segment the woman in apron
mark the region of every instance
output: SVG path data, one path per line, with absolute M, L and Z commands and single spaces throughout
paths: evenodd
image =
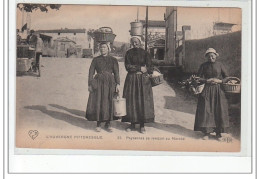
M 104 122 L 105 124 L 105 129 L 110 132 L 112 132 L 111 121 L 115 119 L 113 115 L 113 97 L 115 92 L 119 92 L 120 79 L 119 76 L 119 67 L 117 59 L 109 55 L 110 47 L 109 43 L 101 43 L 99 46 L 101 55 L 93 59 L 89 70 L 88 85 L 89 95 L 87 107 L 86 112 L 86 118 L 91 121 L 97 121 L 96 131 L 99 132 L 101 131 L 101 123 Z M 96 76 L 95 74 L 96 71 Z
M 153 70 L 151 59 L 148 53 L 144 49 L 140 48 L 141 44 L 141 38 L 137 36 L 133 36 L 131 39 L 131 43 L 133 48 L 127 51 L 125 57 L 125 67 L 128 73 L 126 77 L 124 86 L 123 97 L 126 98 L 126 102 L 127 116 L 123 117 L 122 122 L 129 122 L 132 124 L 125 130 L 130 131 L 134 130 L 136 124 L 140 124 L 140 132 L 145 134 L 145 130 L 144 123 L 154 122 L 154 108 L 153 93 L 151 83 L 148 74 L 152 74 Z
M 208 62 L 203 63 L 200 67 L 198 72 L 198 76 L 202 78 L 200 79 L 205 82 L 205 86 L 201 94 L 199 95 L 195 120 L 194 131 L 200 131 L 204 133 L 203 140 L 207 140 L 212 132 L 216 132 L 216 137 L 219 141 L 222 138 L 221 133 L 226 132 L 229 125 L 228 103 L 224 92 L 221 87 L 221 83 L 224 83 L 224 78 L 228 77 L 228 74 L 223 64 L 215 60 L 219 56 L 215 49 L 210 48 L 206 51 L 205 56 Z

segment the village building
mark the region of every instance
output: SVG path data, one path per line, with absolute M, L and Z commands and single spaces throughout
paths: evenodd
M 227 65 L 227 69 L 233 74 L 240 74 L 236 71 L 239 71 L 239 67 L 235 68 L 229 65 L 235 61 L 229 58 L 225 57 L 225 54 L 229 54 L 231 48 L 236 47 L 236 50 L 239 51 L 240 37 L 241 33 L 240 31 L 234 32 L 233 28 L 236 24 L 224 22 L 216 21 L 213 23 L 207 23 L 206 28 L 200 27 L 200 39 L 193 35 L 197 33 L 197 30 L 194 30 L 192 26 L 188 25 L 182 25 L 180 30 L 180 24 L 177 23 L 177 13 L 178 7 L 166 7 L 165 19 L 166 29 L 166 33 L 165 37 L 166 42 L 165 51 L 165 59 L 164 61 L 166 65 L 162 64 L 163 68 L 169 70 L 171 65 L 173 69 L 178 69 L 183 72 L 188 73 L 196 73 L 200 65 L 205 61 L 204 56 L 205 50 L 210 47 L 214 48 L 222 55 L 221 57 L 227 59 L 222 61 L 224 65 L 229 61 Z M 236 59 L 241 60 L 238 54 Z M 226 46 L 223 49 L 223 43 Z M 233 66 L 239 66 L 238 64 Z
M 66 57 L 70 57 L 72 54 L 75 58 L 77 54 L 76 51 L 76 42 L 69 39 L 70 38 L 64 37 L 60 37 L 54 40 L 54 53 L 55 57 L 65 58 Z M 75 50 L 72 50 L 73 49 Z
M 52 54 L 50 48 L 51 50 L 51 47 L 52 37 L 48 35 L 40 34 L 40 38 L 41 38 L 43 42 L 42 55 L 45 56 L 55 56 L 50 54 Z
M 90 50 L 93 55 L 93 51 L 94 41 L 91 36 L 89 36 L 86 29 L 73 29 L 63 28 L 65 29 L 47 30 L 40 30 L 36 31 L 42 35 L 48 36 L 52 37 L 50 41 L 49 41 L 47 53 L 48 56 L 62 57 L 67 57 L 71 54 L 77 57 L 81 57 L 84 56 L 83 52 L 87 49 L 89 52 Z M 72 54 L 72 51 L 76 51 L 74 52 Z M 72 50 L 72 48 L 76 49 Z
M 213 26 L 213 35 L 221 35 L 226 34 L 232 32 L 232 27 L 235 25 L 237 25 L 232 23 L 219 22 L 215 22 Z
M 164 19 L 165 19 L 165 24 L 166 32 L 165 37 L 166 35 L 165 52 L 165 60 L 171 63 L 173 63 L 175 62 L 175 58 L 176 40 L 177 22 L 177 7 L 166 7 L 166 11 Z
M 200 23 L 198 26 L 182 25 L 178 22 L 178 8 L 176 7 L 166 7 L 165 18 L 164 16 L 166 27 L 166 37 L 165 56 L 165 60 L 176 65 L 177 66 L 182 66 L 186 56 L 186 44 L 185 42 L 192 40 L 197 40 L 209 38 L 214 36 L 228 34 L 234 32 L 233 28 L 236 24 L 218 21 L 216 21 L 213 23 L 208 23 L 201 25 Z
M 150 52 L 151 57 L 155 59 L 162 60 L 164 59 L 165 51 L 165 22 L 163 21 L 148 20 L 148 26 L 147 33 L 148 31 L 147 38 L 148 51 Z M 145 20 L 140 20 L 140 21 L 143 25 L 143 30 L 145 31 L 146 24 Z M 145 34 L 145 32 L 142 33 Z

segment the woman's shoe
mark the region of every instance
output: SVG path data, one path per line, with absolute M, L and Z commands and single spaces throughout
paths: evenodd
M 126 130 L 126 132 L 131 132 L 132 131 L 131 127 L 127 127 Z
M 222 141 L 222 135 L 220 134 L 216 134 L 216 138 L 218 141 Z
M 113 130 L 110 123 L 106 123 L 105 125 L 105 129 L 109 132 L 113 132 Z
M 133 124 L 130 125 L 130 126 L 126 128 L 126 131 L 129 132 L 133 131 L 135 129 L 135 125 Z
M 101 127 L 96 127 L 96 132 L 101 132 Z
M 140 129 L 140 133 L 144 134 L 146 132 L 144 127 L 141 127 Z
M 201 138 L 204 140 L 209 140 L 209 135 L 211 134 L 203 134 L 205 135 Z

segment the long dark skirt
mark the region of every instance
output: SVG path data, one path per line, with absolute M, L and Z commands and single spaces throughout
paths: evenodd
M 224 92 L 219 84 L 215 85 L 206 84 L 203 90 L 198 99 L 197 109 L 196 113 L 194 129 L 196 131 L 201 131 L 205 133 L 209 133 L 214 131 L 217 133 L 227 132 L 229 125 L 228 105 L 226 97 Z
M 145 74 L 128 73 L 125 82 L 124 86 L 123 97 L 126 98 L 126 102 L 127 116 L 123 117 L 122 122 L 143 123 L 154 122 L 154 108 L 153 93 L 151 83 L 149 77 Z
M 94 92 L 90 92 L 86 111 L 86 118 L 91 121 L 100 121 L 98 122 L 108 121 L 117 119 L 113 117 L 113 98 L 115 90 L 115 82 L 114 77 L 112 74 L 108 73 L 101 73 L 96 75 L 94 79 L 95 81 L 95 87 Z

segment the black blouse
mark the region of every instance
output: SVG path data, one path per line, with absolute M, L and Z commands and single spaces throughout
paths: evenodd
M 206 79 L 213 78 L 224 79 L 222 78 L 228 77 L 228 73 L 223 64 L 219 62 L 215 61 L 217 62 L 212 63 L 210 62 L 206 62 L 201 65 L 198 72 L 198 76 Z
M 132 48 L 126 52 L 125 59 L 125 67 L 128 72 L 140 72 L 141 70 L 141 66 L 146 66 L 148 73 L 152 73 L 153 71 L 152 62 L 149 53 L 144 50 L 145 49 L 139 48 Z
M 90 85 L 91 79 L 92 81 L 96 70 L 97 73 L 108 72 L 112 74 L 112 73 L 114 74 L 115 82 L 118 84 L 120 84 L 119 69 L 119 67 L 117 59 L 113 57 L 108 55 L 109 56 L 104 56 L 100 55 L 100 56 L 93 58 L 92 62 L 90 66 L 89 72 L 89 76 L 88 81 Z

